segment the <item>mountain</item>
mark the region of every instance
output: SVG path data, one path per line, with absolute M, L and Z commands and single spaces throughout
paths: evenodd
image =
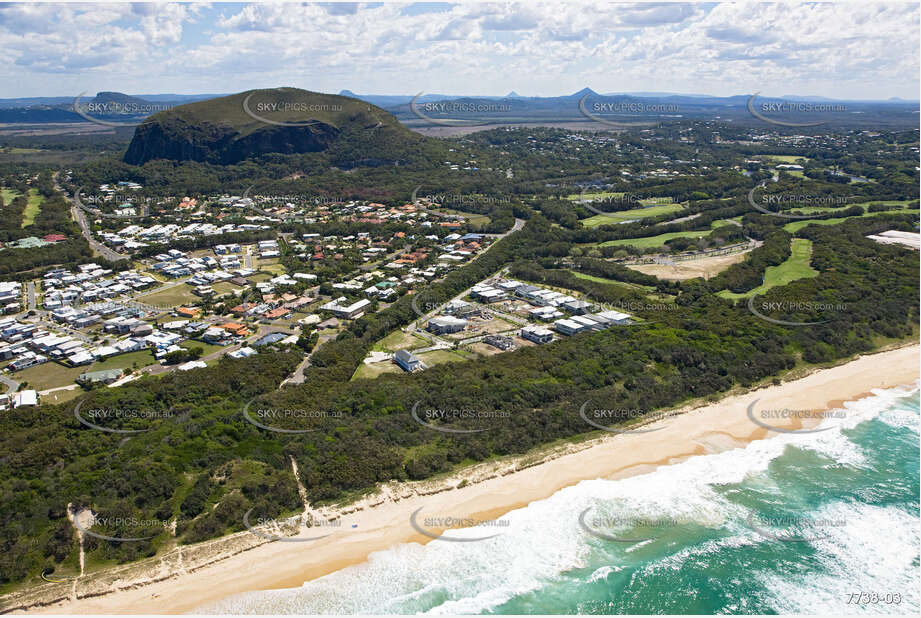
M 101 91 L 92 99 L 92 103 L 99 105 L 112 104 L 124 107 L 149 105 L 150 101 L 137 97 L 118 92 Z
M 269 153 L 292 154 L 330 151 L 335 165 L 377 165 L 397 162 L 408 152 L 427 139 L 408 130 L 386 111 L 354 98 L 290 88 L 278 88 L 248 91 L 228 96 L 178 106 L 151 116 L 138 126 L 123 159 L 128 164 L 142 164 L 153 159 L 188 160 L 220 164 L 230 164 Z
M 587 87 L 569 96 L 568 98 L 581 98 L 587 96 L 598 96 L 598 93 Z

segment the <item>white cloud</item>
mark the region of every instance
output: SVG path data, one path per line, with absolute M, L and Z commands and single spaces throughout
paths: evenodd
M 435 8 L 390 3 L 213 5 L 162 3 L 136 4 L 0 4 L 0 54 L 12 61 L 0 66 L 0 79 L 16 88 L 4 96 L 57 95 L 92 89 L 132 92 L 230 92 L 282 84 L 333 92 L 346 88 L 361 93 L 414 93 L 420 90 L 454 93 L 503 94 L 511 90 L 533 95 L 564 94 L 589 86 L 598 91 L 661 90 L 729 95 L 760 91 L 770 94 L 814 94 L 860 98 L 917 97 L 919 66 L 919 6 L 910 4 L 740 4 L 499 2 L 442 4 Z

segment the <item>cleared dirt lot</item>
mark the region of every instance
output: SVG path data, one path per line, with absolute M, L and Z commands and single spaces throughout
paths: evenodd
M 743 261 L 747 252 L 740 252 L 735 254 L 703 258 L 676 262 L 672 265 L 658 264 L 630 265 L 630 268 L 646 274 L 652 275 L 664 280 L 685 280 L 700 277 L 707 279 L 734 264 Z

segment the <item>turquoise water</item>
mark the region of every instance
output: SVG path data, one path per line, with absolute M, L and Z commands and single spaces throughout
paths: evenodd
M 431 613 L 553 614 L 866 613 L 917 613 L 919 609 L 919 398 L 917 390 L 889 389 L 848 405 L 847 419 L 826 419 L 823 432 L 780 436 L 720 454 L 701 456 L 630 479 L 585 481 L 502 517 L 509 524 L 496 538 L 470 543 L 434 541 L 426 545 L 406 544 L 372 555 L 368 561 L 305 584 L 302 588 L 245 594 L 205 610 L 235 613 Z M 858 593 L 876 593 L 878 602 L 850 603 Z M 469 530 L 469 537 L 483 537 L 483 530 Z M 467 530 L 452 530 L 451 537 L 463 537 Z

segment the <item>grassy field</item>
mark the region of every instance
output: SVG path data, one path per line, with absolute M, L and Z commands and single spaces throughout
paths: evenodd
M 24 228 L 33 224 L 35 217 L 39 214 L 41 205 L 44 200 L 44 197 L 40 195 L 36 189 L 30 189 L 26 207 L 23 211 L 23 218 L 22 227 Z
M 700 238 L 708 235 L 711 230 L 702 230 L 698 231 L 694 231 L 672 232 L 644 238 L 624 239 L 609 241 L 600 244 L 599 246 L 632 246 L 640 248 L 662 247 L 665 242 L 674 238 Z
M 591 227 L 614 223 L 621 221 L 651 217 L 678 212 L 685 208 L 680 204 L 663 204 L 603 214 L 598 214 L 582 220 L 583 227 Z
M 764 283 L 760 286 L 746 293 L 733 293 L 726 290 L 719 292 L 719 296 L 731 299 L 747 298 L 753 295 L 761 295 L 773 287 L 782 286 L 799 279 L 815 277 L 819 274 L 810 264 L 812 249 L 812 242 L 806 239 L 794 238 L 791 245 L 791 256 L 780 265 L 768 267 L 765 272 Z
M 184 283 L 175 286 L 163 291 L 140 297 L 136 300 L 143 303 L 164 307 L 174 307 L 189 304 L 197 304 L 201 299 L 192 292 L 192 287 Z
M 837 217 L 839 218 L 821 219 L 808 219 L 795 221 L 784 225 L 784 229 L 789 232 L 794 234 L 801 229 L 811 224 L 824 225 L 834 225 L 856 217 Z M 887 214 L 888 213 L 893 211 L 882 211 L 884 212 L 865 213 L 859 217 L 869 217 Z

